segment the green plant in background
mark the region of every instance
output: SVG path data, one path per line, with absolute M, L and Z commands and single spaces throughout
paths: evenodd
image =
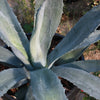
M 0 97 L 10 89 L 12 88 L 16 88 L 24 84 L 29 80 L 29 86 L 24 87 L 20 90 L 18 90 L 19 94 L 18 99 L 21 100 L 68 100 L 64 93 L 64 89 L 60 82 L 60 81 L 57 76 L 60 76 L 68 80 L 74 84 L 85 92 L 94 97 L 98 99 L 100 98 L 100 89 L 99 91 L 100 83 L 100 79 L 93 75 L 89 73 L 91 72 L 95 72 L 99 70 L 100 70 L 100 61 L 98 60 L 82 61 L 76 61 L 82 54 L 85 49 L 91 44 L 99 40 L 100 40 L 100 30 L 97 30 L 98 27 L 100 23 L 100 6 L 94 8 L 81 18 L 80 20 L 74 27 L 67 35 L 55 48 L 50 54 L 48 54 L 49 46 L 50 48 L 51 41 L 59 24 L 61 17 L 63 9 L 63 0 L 36 0 L 35 5 L 34 27 L 31 38 L 30 43 L 27 38 L 11 9 L 10 9 L 8 4 L 6 0 L 0 0 L 0 36 L 3 41 L 12 49 L 12 52 L 2 47 L 0 47 L 0 62 L 6 65 L 10 68 L 1 72 L 0 73 Z M 27 94 L 22 94 L 21 90 L 22 91 Z
M 27 33 L 31 33 L 33 29 L 33 22 L 31 23 L 26 23 L 22 26 L 26 34 Z
M 87 95 L 82 99 L 85 100 L 97 100 L 95 98 L 91 97 L 88 95 Z
M 17 0 L 13 2 L 17 3 L 14 8 L 15 13 L 17 15 L 19 21 L 20 21 L 21 25 L 23 26 L 23 28 L 26 33 L 32 32 L 32 29 L 33 27 L 32 27 L 33 26 L 33 19 L 34 19 L 33 16 L 34 15 L 34 0 Z M 32 28 L 31 27 L 32 27 Z
M 97 43 L 97 49 L 99 49 L 100 51 L 100 39 Z
M 23 25 L 25 23 L 29 23 L 33 22 L 34 8 L 34 0 L 16 0 L 17 5 L 14 7 L 16 15 L 18 15 L 19 22 L 20 21 Z M 24 18 L 24 16 L 25 16 L 25 17 Z

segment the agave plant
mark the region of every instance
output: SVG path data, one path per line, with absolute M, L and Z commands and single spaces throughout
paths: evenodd
M 9 6 L 6 0 L 0 0 L 0 36 L 3 41 L 10 47 L 11 47 L 12 52 L 2 47 L 0 47 L 0 63 L 1 63 L 9 67 L 9 69 L 0 72 L 0 96 L 3 96 L 9 89 L 13 88 L 18 87 L 24 84 L 29 80 L 29 85 L 27 90 L 25 86 L 22 90 L 24 93 L 26 89 L 26 93 L 23 98 L 23 99 L 19 97 L 20 100 L 68 100 L 66 96 L 65 97 L 64 89 L 59 79 L 58 80 L 58 76 L 60 76 L 68 80 L 81 89 L 85 92 L 94 97 L 97 99 L 100 99 L 100 79 L 94 75 L 90 74 L 90 72 L 94 72 L 100 70 L 100 61 L 98 60 L 80 61 L 76 61 L 82 54 L 85 49 L 91 44 L 99 40 L 100 40 L 100 30 L 98 30 L 98 28 L 100 24 L 100 6 L 98 6 L 94 8 L 81 18 L 77 24 L 72 29 L 67 35 L 55 48 L 50 54 L 48 54 L 49 46 L 50 48 L 51 41 L 59 24 L 61 17 L 63 9 L 63 1 L 61 0 L 36 0 L 35 3 L 34 29 L 33 30 L 30 42 L 28 40 L 22 28 L 14 14 L 12 10 Z

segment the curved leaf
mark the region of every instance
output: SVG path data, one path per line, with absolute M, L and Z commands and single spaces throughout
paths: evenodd
M 36 9 L 37 11 L 35 15 L 36 15 L 35 18 L 36 16 L 35 21 L 35 27 L 33 31 L 33 34 L 31 38 L 30 45 L 30 51 L 32 56 L 32 60 L 33 62 L 42 64 L 44 67 L 46 64 L 46 59 L 48 51 L 49 48 L 51 43 L 52 37 L 53 37 L 58 26 L 61 18 L 63 7 L 63 0 L 45 0 L 43 3 L 43 0 L 38 4 L 40 5 L 36 4 L 37 5 L 39 6 L 36 6 Z M 37 4 L 38 2 L 39 0 L 36 2 Z
M 13 25 L 15 29 L 18 33 L 19 38 L 21 39 L 25 49 L 27 52 L 28 54 L 29 50 L 28 49 L 30 48 L 26 48 L 29 46 L 29 42 L 20 24 L 17 19 L 17 18 L 13 12 L 13 11 L 9 6 L 7 2 L 7 0 L 0 0 L 0 10 L 8 19 L 11 24 L 13 24 Z
M 77 61 L 70 63 L 68 63 L 61 66 L 66 67 L 67 67 L 80 69 L 84 70 L 88 72 L 93 72 L 100 71 L 100 60 L 88 60 L 86 61 Z
M 10 67 L 22 67 L 23 65 L 21 61 L 8 50 L 2 47 L 0 47 L 0 63 L 5 64 Z
M 31 79 L 30 88 L 29 90 L 31 94 L 31 96 L 27 97 L 28 99 L 26 100 L 32 100 L 36 99 L 34 100 L 67 100 L 66 95 L 65 97 L 64 89 L 60 82 L 60 81 L 56 75 L 50 70 L 46 69 L 42 68 L 44 69 L 37 70 L 32 72 L 30 72 Z M 30 98 L 33 97 L 34 99 L 32 99 Z
M 54 61 L 55 62 L 54 65 L 58 66 L 64 64 L 69 63 L 73 61 L 76 61 L 80 56 L 80 54 L 81 56 L 83 52 L 87 47 L 86 48 L 84 47 L 82 48 L 80 48 L 70 51 L 57 60 L 56 62 Z M 49 68 L 51 67 L 50 65 Z
M 97 77 L 85 71 L 73 68 L 63 67 L 64 66 L 61 66 L 57 67 L 53 67 L 52 69 L 57 75 L 62 77 L 68 80 L 81 89 L 85 92 L 89 94 L 91 96 L 95 97 L 96 99 L 100 99 L 100 88 L 99 90 L 100 84 L 100 78 Z
M 57 62 L 54 62 L 58 65 L 65 64 L 69 62 L 71 62 L 77 60 L 88 47 L 89 45 L 94 43 L 98 41 L 99 39 L 100 41 L 100 31 L 98 30 L 97 30 L 94 32 L 87 38 L 79 45 L 75 48 L 73 49 L 75 50 L 73 50 L 69 52 L 68 52 L 61 57 Z
M 23 69 L 21 68 L 15 68 L 11 69 L 5 70 L 1 72 L 0 73 L 0 96 L 4 96 L 2 95 L 4 94 L 18 82 L 23 79 L 27 77 L 26 76 Z
M 28 59 L 29 61 L 28 55 L 29 57 L 29 44 L 28 40 L 25 35 L 25 34 L 22 29 L 13 12 L 9 6 L 7 2 L 7 0 L 0 0 L 0 36 L 3 41 L 9 46 L 10 46 L 17 57 L 22 60 L 25 64 L 29 64 Z
M 48 58 L 48 65 L 50 65 L 50 66 L 57 60 L 61 57 L 65 55 L 66 54 L 71 51 L 74 52 L 74 50 L 81 49 L 82 47 L 84 51 L 84 47 L 86 48 L 88 46 L 92 43 L 93 43 L 100 39 L 100 31 L 98 30 L 96 30 L 96 29 L 100 23 L 100 6 L 99 6 L 97 7 L 96 7 L 91 10 L 79 20 L 79 21 L 72 29 L 67 35 L 55 48 L 49 55 Z M 76 56 L 79 56 L 80 52 L 79 54 Z M 96 37 L 93 36 L 97 35 L 96 36 Z

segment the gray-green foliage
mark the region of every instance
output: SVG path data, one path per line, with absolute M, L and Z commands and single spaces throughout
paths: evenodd
M 68 100 L 64 93 L 64 89 L 61 84 L 60 81 L 57 76 L 60 76 L 72 82 L 78 87 L 97 99 L 99 99 L 100 97 L 99 83 L 100 79 L 90 74 L 91 70 L 93 72 L 100 70 L 100 61 L 93 60 L 91 61 L 76 61 L 77 58 L 81 56 L 85 49 L 91 44 L 99 40 L 100 40 L 100 30 L 96 30 L 100 24 L 100 6 L 94 8 L 85 15 L 80 20 L 75 26 L 68 34 L 63 40 L 60 44 L 58 44 L 54 50 L 48 55 L 48 51 L 50 47 L 51 41 L 58 26 L 60 21 L 63 9 L 63 0 L 36 0 L 34 20 L 34 28 L 32 34 L 32 36 L 30 42 L 27 39 L 25 34 L 13 12 L 9 6 L 6 0 L 0 0 L 0 36 L 3 41 L 12 49 L 12 53 L 6 49 L 2 47 L 0 47 L 0 63 L 4 64 L 10 68 L 5 71 L 0 72 L 0 96 L 4 95 L 8 90 L 8 89 L 18 87 L 24 84 L 30 80 L 29 86 L 25 88 L 21 88 L 16 94 L 19 100 L 23 99 L 26 100 Z M 20 96 L 17 95 L 23 94 Z M 22 93 L 20 92 L 25 91 Z M 57 65 L 56 67 L 54 66 Z

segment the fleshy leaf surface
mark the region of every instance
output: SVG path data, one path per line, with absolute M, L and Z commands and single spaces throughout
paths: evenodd
M 28 99 L 26 100 L 67 100 L 67 97 L 65 96 L 64 89 L 60 82 L 60 81 L 56 75 L 50 70 L 44 68 L 39 70 L 38 70 L 31 72 L 30 73 L 31 79 L 30 86 L 30 90 L 29 88 L 31 95 L 32 96 L 27 97 Z M 31 97 L 35 99 L 30 99 Z
M 0 97 L 4 95 L 2 94 L 4 94 L 10 89 L 18 82 L 23 79 L 27 77 L 26 76 L 23 69 L 21 68 L 11 68 L 13 69 L 8 69 L 1 72 L 0 73 Z
M 42 64 L 42 66 L 45 66 L 46 65 L 46 61 L 48 50 L 50 46 L 52 38 L 54 35 L 59 24 L 61 18 L 63 7 L 63 0 L 44 0 L 44 3 L 43 0 L 42 1 L 38 3 L 39 0 L 37 0 L 36 9 L 37 10 L 35 16 L 36 14 L 35 19 L 35 27 L 33 31 L 30 43 L 30 51 L 32 56 L 32 60 L 33 62 Z
M 37 20 L 36 20 L 38 12 L 42 5 L 45 0 L 35 0 L 35 8 L 34 21 L 34 27 L 36 27 Z
M 0 63 L 7 65 L 9 67 L 22 67 L 23 64 L 22 63 L 15 55 L 8 50 L 2 47 L 0 47 Z
M 76 61 L 74 62 L 61 65 L 61 66 L 66 67 L 74 68 L 81 69 L 88 72 L 95 72 L 100 71 L 100 60 L 88 60 L 84 61 Z
M 58 65 L 69 63 L 67 62 L 71 62 L 77 60 L 88 47 L 89 45 L 94 43 L 98 41 L 99 39 L 100 41 L 100 30 L 97 30 L 91 34 L 90 35 L 90 36 L 85 39 L 82 43 L 79 44 L 81 45 L 79 45 L 72 50 L 63 55 L 57 62 L 54 63 Z
M 84 48 L 86 47 L 81 47 L 83 48 L 80 48 L 70 51 L 57 60 L 56 62 L 54 61 L 55 62 L 54 65 L 57 66 L 68 63 L 75 61 L 80 57 L 81 54 L 82 56 L 83 51 L 88 47 Z M 50 65 L 49 68 L 51 67 Z
M 27 92 L 26 95 L 25 100 L 35 100 L 33 94 L 32 88 L 30 87 L 29 87 Z
M 99 90 L 100 84 L 100 78 L 97 77 L 85 71 L 78 69 L 74 68 L 70 68 L 61 66 L 56 66 L 58 67 L 53 67 L 52 70 L 53 71 L 59 76 L 64 78 L 65 79 L 66 79 L 71 82 L 79 88 L 83 90 L 83 91 L 87 93 L 91 96 L 95 97 L 96 99 L 100 99 L 100 88 Z
M 50 66 L 57 60 L 61 57 L 65 55 L 69 52 L 74 50 L 83 48 L 84 51 L 84 47 L 86 48 L 88 46 L 92 43 L 93 43 L 100 39 L 100 31 L 98 30 L 96 30 L 96 29 L 100 23 L 100 5 L 96 7 L 91 10 L 79 20 L 79 21 L 66 36 L 55 48 L 49 55 L 48 58 L 48 65 L 50 65 Z M 96 38 L 95 36 L 96 34 Z
M 9 6 L 7 2 L 7 0 L 0 0 L 0 36 L 3 41 L 9 46 L 10 46 L 13 51 L 18 58 L 22 60 L 25 64 L 29 64 L 28 59 L 29 61 L 28 55 L 29 57 L 29 42 L 25 35 L 25 34 L 20 25 L 17 19 L 12 10 Z

